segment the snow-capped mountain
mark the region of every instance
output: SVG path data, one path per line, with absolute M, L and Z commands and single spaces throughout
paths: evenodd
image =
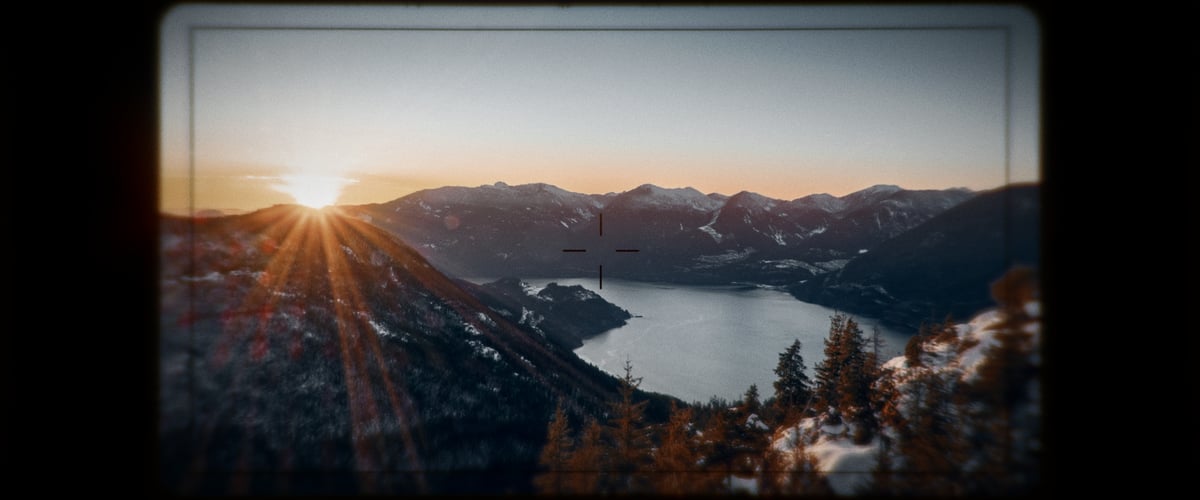
M 718 193 L 704 194 L 692 188 L 664 188 L 648 184 L 620 193 L 600 195 L 575 194 L 546 184 L 509 185 L 498 183 L 473 188 L 451 187 L 421 191 L 384 204 L 343 208 L 402 237 L 443 271 L 460 276 L 582 277 L 594 275 L 603 263 L 605 276 L 656 281 L 723 284 L 737 281 L 781 285 L 804 280 L 844 265 L 847 261 L 973 196 L 968 190 L 912 191 L 893 186 L 875 186 L 838 198 L 821 193 L 789 201 L 769 198 L 749 191 L 727 196 Z M 586 249 L 589 255 L 563 254 L 567 248 Z M 636 254 L 615 255 L 616 249 L 638 249 Z
M 710 197 L 690 187 L 680 188 L 663 188 L 650 184 L 644 184 L 634 189 L 619 194 L 606 204 L 604 208 L 616 210 L 652 210 L 656 211 L 671 210 L 681 210 L 694 212 L 707 213 L 721 206 L 721 200 Z
M 590 196 L 570 192 L 545 183 L 537 183 L 514 186 L 509 186 L 501 181 L 491 185 L 484 185 L 476 188 L 456 187 L 446 187 L 426 190 L 419 192 L 418 203 L 422 202 L 435 207 L 445 207 L 458 204 L 495 207 L 520 208 L 530 205 L 546 205 L 566 207 L 572 209 L 580 207 L 599 208 L 600 202 Z
M 841 198 L 838 198 L 826 193 L 820 193 L 809 195 L 792 201 L 788 204 L 797 208 L 814 208 L 829 213 L 834 213 L 842 211 L 846 207 L 847 201 Z
M 870 316 L 914 330 L 923 322 L 939 322 L 948 314 L 958 318 L 968 317 L 991 305 L 992 301 L 983 285 L 1016 263 L 1037 267 L 1039 261 L 1040 219 L 1039 188 L 1035 185 L 1015 185 L 979 194 L 960 204 L 947 208 L 924 223 L 880 243 L 868 252 L 850 260 L 841 268 L 788 288 L 798 299 Z M 946 206 L 946 201 L 930 196 L 909 196 L 920 192 L 898 192 L 874 205 L 869 211 L 891 213 L 893 218 L 911 219 L 907 207 L 924 203 L 929 211 Z M 843 220 L 874 221 L 876 216 L 859 209 Z
M 570 243 L 569 238 L 599 216 L 602 202 L 609 197 L 572 193 L 547 184 L 531 184 L 512 186 L 500 182 L 475 188 L 447 187 L 420 191 L 384 204 L 344 207 L 347 211 L 400 236 L 444 271 L 457 276 L 490 276 L 513 275 L 532 276 L 531 271 L 560 265 L 561 250 Z
M 736 250 L 740 248 L 755 248 L 770 254 L 793 254 L 788 249 L 775 247 L 795 247 L 804 245 L 805 240 L 822 233 L 837 219 L 836 212 L 804 207 L 743 191 L 732 196 L 713 216 L 712 222 L 703 229 L 726 250 Z
M 288 477 L 294 490 L 308 492 L 432 492 L 499 491 L 527 487 L 554 403 L 561 400 L 577 415 L 597 414 L 616 393 L 616 380 L 552 341 L 555 311 L 538 309 L 539 325 L 522 322 L 510 311 L 488 307 L 464 287 L 437 271 L 425 258 L 391 234 L 336 209 L 314 210 L 293 206 L 278 206 L 243 215 L 200 219 L 162 217 L 160 424 L 163 484 L 192 493 L 279 491 L 277 480 Z M 476 485 L 449 473 L 510 470 Z M 272 483 L 237 482 L 250 471 L 271 471 Z M 565 291 L 594 306 L 601 299 L 573 289 Z M 283 475 L 290 471 L 311 471 L 314 475 Z M 552 192 L 545 199 L 571 199 Z
M 931 218 L 972 197 L 974 193 L 960 188 L 941 190 L 903 190 L 895 186 L 875 186 L 843 197 L 844 207 L 837 212 L 837 221 L 820 234 L 813 237 L 814 247 L 839 249 L 854 255 L 864 250 L 869 251 L 877 245 L 920 225 Z
M 878 184 L 850 194 L 842 198 L 846 205 L 850 207 L 859 207 L 873 203 L 903 190 L 900 186 L 885 184 Z

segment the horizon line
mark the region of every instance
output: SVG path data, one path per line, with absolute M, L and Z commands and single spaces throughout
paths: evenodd
M 912 189 L 894 184 L 878 183 L 838 196 L 827 193 L 812 193 L 789 199 L 775 198 L 746 190 L 742 190 L 730 195 L 718 192 L 705 193 L 691 186 L 675 187 L 665 187 L 650 183 L 644 183 L 621 192 L 591 193 L 576 192 L 545 182 L 535 182 L 520 184 L 509 184 L 503 181 L 497 181 L 474 186 L 448 185 L 418 189 L 385 201 L 360 203 L 335 203 L 327 206 L 332 208 L 343 207 L 356 207 L 370 205 L 386 204 L 425 191 L 452 188 L 477 189 L 489 187 L 499 187 L 497 184 L 512 188 L 535 185 L 544 185 L 574 194 L 586 196 L 617 196 L 645 186 L 649 186 L 667 190 L 693 190 L 705 196 L 722 196 L 729 198 L 742 193 L 754 194 L 774 201 L 791 202 L 812 196 L 825 195 L 840 199 L 876 187 L 895 187 L 902 191 L 930 191 L 963 190 L 975 193 L 980 193 L 1017 185 L 1040 185 L 1040 179 L 1010 182 L 986 189 L 974 189 L 962 186 L 955 186 L 940 188 Z M 266 204 L 255 208 L 211 207 L 196 207 L 193 211 L 189 211 L 188 207 L 170 208 L 159 207 L 158 213 L 162 215 L 187 216 L 215 212 L 221 215 L 235 215 L 252 213 L 261 210 L 281 206 L 295 205 L 304 206 L 293 201 L 289 202 Z

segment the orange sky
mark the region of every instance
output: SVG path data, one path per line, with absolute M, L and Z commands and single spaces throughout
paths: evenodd
M 611 8 L 511 11 L 505 26 L 658 23 L 665 27 L 738 23 L 787 26 L 779 31 L 489 31 L 221 29 L 187 29 L 199 25 L 291 26 L 305 21 L 304 10 L 280 22 L 279 11 L 243 9 L 234 18 L 217 7 L 183 10 L 164 21 L 162 61 L 161 210 L 178 213 L 194 208 L 249 210 L 296 200 L 278 189 L 286 176 L 322 176 L 346 184 L 337 204 L 382 203 L 421 189 L 452 185 L 544 182 L 581 193 L 621 192 L 646 183 L 730 194 L 745 190 L 784 200 L 822 192 L 840 196 L 876 184 L 895 184 L 909 189 L 994 188 L 1006 182 L 1038 180 L 1038 152 L 1036 33 L 998 29 L 890 29 L 905 22 L 980 25 L 978 16 L 949 16 L 953 9 L 896 11 L 877 19 L 791 9 L 723 9 L 632 11 Z M 367 17 L 325 12 L 307 22 L 326 27 L 339 15 L 349 16 L 339 26 L 455 25 L 458 11 L 439 9 L 375 10 Z M 804 23 L 886 26 L 881 30 L 808 30 Z M 469 16 L 472 27 L 488 23 Z M 1030 20 L 1015 16 L 1018 29 Z

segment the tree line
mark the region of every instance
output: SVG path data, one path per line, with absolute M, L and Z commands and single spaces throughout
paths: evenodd
M 856 320 L 840 312 L 831 316 L 822 359 L 809 377 L 798 338 L 779 355 L 773 396 L 761 402 L 757 386 L 751 385 L 738 402 L 714 397 L 707 404 L 672 404 L 667 419 L 659 423 L 646 420 L 645 401 L 636 400 L 641 379 L 627 360 L 616 397 L 603 417 L 571 416 L 561 401 L 547 427 L 547 442 L 540 453 L 541 472 L 533 480 L 538 491 L 551 494 L 653 493 L 674 495 L 732 493 L 748 486 L 761 494 L 827 494 L 832 492 L 815 456 L 807 448 L 816 441 L 816 429 L 842 429 L 842 437 L 858 445 L 874 444 L 879 450 L 871 481 L 861 494 L 1023 494 L 1037 482 L 1038 421 L 1018 409 L 1027 407 L 1030 383 L 1037 378 L 1037 365 L 1031 361 L 1035 349 L 1028 325 L 1036 320 L 1022 306 L 1038 294 L 1031 271 L 1015 270 L 994 284 L 992 292 L 1004 315 L 975 377 L 964 381 L 956 372 L 928 369 L 930 352 L 962 352 L 975 346 L 970 339 L 960 338 L 950 318 L 937 325 L 924 325 L 905 347 L 906 378 L 900 380 L 880 364 L 878 335 L 866 336 Z M 772 446 L 776 430 L 791 429 L 809 418 L 809 435 L 794 434 L 795 440 L 784 447 Z
M 869 387 L 877 365 L 877 354 L 864 351 L 869 343 L 854 320 L 839 313 L 831 318 L 830 336 L 825 341 L 826 359 L 816 366 L 816 382 L 809 378 L 798 338 L 778 356 L 774 396 L 762 402 L 756 385 L 751 385 L 739 401 L 730 402 L 715 397 L 706 404 L 680 405 L 673 402 L 667 422 L 649 423 L 645 417 L 645 402 L 633 400 L 642 378 L 633 376 L 631 363 L 627 361 L 620 382 L 618 399 L 610 404 L 607 422 L 585 417 L 573 434 L 567 413 L 561 401 L 548 425 L 547 441 L 539 460 L 545 471 L 536 477 L 535 486 L 544 493 L 647 493 L 682 494 L 732 492 L 747 481 L 753 482 L 757 491 L 786 493 L 825 492 L 829 488 L 817 472 L 815 459 L 801 451 L 790 456 L 770 447 L 773 430 L 813 415 L 828 414 L 835 420 L 845 414 L 866 429 L 856 440 L 869 440 L 877 427 L 869 402 Z M 789 462 L 800 466 L 781 476 Z

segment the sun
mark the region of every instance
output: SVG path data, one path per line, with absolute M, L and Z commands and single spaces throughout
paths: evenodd
M 280 183 L 271 186 L 274 189 L 289 195 L 299 204 L 314 208 L 320 208 L 332 205 L 338 200 L 345 186 L 357 182 L 356 180 L 343 177 L 314 174 L 290 174 L 279 177 Z

